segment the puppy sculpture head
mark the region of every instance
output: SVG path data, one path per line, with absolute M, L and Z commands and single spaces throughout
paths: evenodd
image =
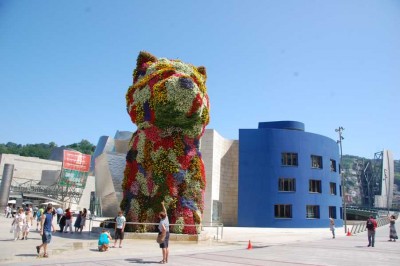
M 199 138 L 204 132 L 205 127 L 209 122 L 209 99 L 207 93 L 205 84 L 206 80 L 206 71 L 204 67 L 196 67 L 190 64 L 183 63 L 179 60 L 171 60 L 163 58 L 158 59 L 154 56 L 146 52 L 140 52 L 137 61 L 137 65 L 133 75 L 133 84 L 128 90 L 126 95 L 127 109 L 132 121 L 137 125 L 138 129 L 144 129 L 153 126 L 155 126 L 162 131 L 180 131 L 182 134 L 191 138 Z

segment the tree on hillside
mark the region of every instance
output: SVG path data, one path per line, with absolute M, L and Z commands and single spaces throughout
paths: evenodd
M 80 140 L 82 141 L 78 143 L 74 143 L 70 145 L 65 146 L 67 147 L 76 150 L 82 153 L 91 155 L 94 151 L 95 150 L 95 146 L 88 141 L 83 139 L 84 140 Z
M 48 144 L 41 143 L 39 144 L 28 144 L 24 145 L 18 144 L 11 142 L 4 144 L 0 144 L 0 154 L 15 154 L 28 157 L 37 157 L 43 159 L 49 159 L 51 153 L 54 148 L 59 146 L 55 142 L 51 142 Z M 95 146 L 86 140 L 82 140 L 81 142 L 68 145 L 67 147 L 78 151 L 87 154 L 91 155 L 95 150 Z

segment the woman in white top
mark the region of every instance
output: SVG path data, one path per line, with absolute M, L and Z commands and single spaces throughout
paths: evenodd
M 24 213 L 22 208 L 19 208 L 17 213 L 14 218 L 12 225 L 14 226 L 14 241 L 18 240 L 20 237 L 21 232 L 22 234 L 24 224 L 26 223 L 26 218 L 25 213 Z
M 168 262 L 168 258 L 169 252 L 168 248 L 169 242 L 169 222 L 164 202 L 162 202 L 163 211 L 159 213 L 160 222 L 158 228 L 159 230 L 159 234 L 165 233 L 165 238 L 163 242 L 161 244 L 160 242 L 160 247 L 162 250 L 163 260 L 159 262 L 163 264 Z

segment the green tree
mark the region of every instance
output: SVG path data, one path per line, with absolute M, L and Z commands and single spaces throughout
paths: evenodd
M 84 139 L 80 141 L 82 142 L 76 143 L 75 143 L 65 146 L 67 147 L 78 151 L 85 154 L 89 154 L 89 155 L 93 154 L 94 150 L 95 150 L 95 146 L 92 144 L 87 140 Z

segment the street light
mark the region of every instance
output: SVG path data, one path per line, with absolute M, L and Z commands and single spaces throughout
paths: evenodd
M 344 138 L 342 135 L 342 133 L 344 129 L 343 127 L 339 126 L 339 128 L 335 129 L 335 132 L 338 132 L 339 136 L 339 140 L 337 140 L 338 145 L 339 143 L 340 151 L 340 165 L 339 169 L 340 173 L 342 188 L 341 187 L 342 195 L 343 212 L 344 228 L 346 234 L 347 232 L 347 227 L 346 208 L 345 190 L 344 187 L 345 183 L 344 180 L 344 176 L 342 172 L 342 166 L 343 168 L 342 161 L 342 141 Z

